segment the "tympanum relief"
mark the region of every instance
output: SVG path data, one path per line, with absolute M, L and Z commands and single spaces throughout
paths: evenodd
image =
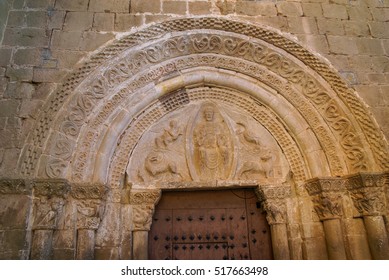
M 148 183 L 154 184 L 162 182 L 207 182 L 233 180 L 255 181 L 273 183 L 282 182 L 289 170 L 289 166 L 283 153 L 270 133 L 255 119 L 226 104 L 221 104 L 209 101 L 192 103 L 164 117 L 144 134 L 132 154 L 127 169 L 129 176 L 129 181 L 139 184 Z

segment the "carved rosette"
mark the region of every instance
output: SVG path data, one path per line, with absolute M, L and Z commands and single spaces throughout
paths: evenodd
M 345 193 L 345 187 L 344 180 L 337 178 L 328 178 L 324 179 L 315 179 L 306 183 L 305 186 L 310 196 L 311 196 L 315 211 L 317 214 L 320 220 L 338 219 L 342 217 L 343 213 L 342 204 L 342 197 Z
M 155 206 L 161 198 L 161 190 L 154 190 L 150 191 L 135 191 L 130 193 L 129 200 L 131 205 L 133 205 L 133 231 L 149 231 L 151 226 L 152 221 L 152 217 L 154 213 Z
M 286 199 L 291 196 L 291 187 L 287 185 L 283 185 L 279 186 L 262 186 L 258 187 L 255 191 L 258 198 L 263 204 L 263 209 L 267 212 L 266 219 L 270 225 L 281 224 L 285 224 L 287 221 L 287 214 Z
M 385 194 L 385 187 L 387 188 L 388 181 L 387 180 L 387 174 L 383 174 L 363 173 L 347 178 L 347 188 L 353 201 L 354 205 L 358 212 L 362 216 L 372 216 L 385 215 L 387 211 L 386 199 Z

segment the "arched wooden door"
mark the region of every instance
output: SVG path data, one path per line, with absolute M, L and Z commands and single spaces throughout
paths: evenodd
M 259 208 L 254 190 L 249 189 L 242 190 L 202 191 L 180 192 L 164 192 L 160 201 L 156 208 L 149 236 L 149 259 L 210 259 L 214 260 L 223 259 L 272 259 L 272 253 L 270 229 L 263 212 Z

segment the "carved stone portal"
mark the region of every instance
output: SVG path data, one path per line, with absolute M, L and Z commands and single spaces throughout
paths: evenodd
M 255 180 L 259 182 L 269 182 L 273 183 L 282 182 L 289 170 L 289 165 L 281 150 L 272 136 L 264 127 L 251 117 L 226 104 L 218 104 L 208 101 L 198 102 L 186 106 L 167 115 L 149 129 L 142 137 L 132 154 L 127 170 L 129 181 L 139 184 L 169 182 L 205 182 L 233 180 Z

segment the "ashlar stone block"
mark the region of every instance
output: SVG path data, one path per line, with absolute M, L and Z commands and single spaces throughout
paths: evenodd
M 62 28 L 66 31 L 82 31 L 89 30 L 92 28 L 93 20 L 93 13 L 83 12 L 69 12 L 68 14 L 67 12 L 65 19 L 64 28 Z
M 292 16 L 290 17 L 297 16 L 301 16 L 303 15 L 303 11 L 300 3 L 294 2 L 280 2 L 278 3 L 277 4 L 277 9 L 279 14 L 286 16 Z
M 335 4 L 322 4 L 323 13 L 324 17 L 328 18 L 343 19 L 348 19 L 348 15 L 346 7 L 341 5 Z
M 161 1 L 159 0 L 150 0 L 146 1 L 142 0 L 132 0 L 131 3 L 131 10 L 130 8 L 131 13 L 160 13 L 161 11 Z
M 268 2 L 258 2 L 244 1 L 240 1 L 236 3 L 236 13 L 239 14 L 251 16 L 256 16 L 260 15 L 267 16 L 276 16 L 277 14 L 277 9 L 274 3 Z
M 189 14 L 195 15 L 208 14 L 210 13 L 210 10 L 212 6 L 210 2 L 202 1 L 198 1 L 194 2 L 190 2 L 188 3 L 189 7 Z
M 127 14 L 123 14 L 119 13 L 121 14 L 116 14 L 115 23 L 115 31 L 127 31 L 134 27 L 139 26 L 143 24 L 143 16 L 141 15 Z
M 168 1 L 163 1 L 162 7 L 163 13 L 172 14 L 178 14 L 182 15 L 186 14 L 187 10 L 187 4 L 186 2 Z
M 98 31 L 112 31 L 114 28 L 114 14 L 108 13 L 95 13 L 94 18 L 93 24 L 93 28 Z
M 90 0 L 57 0 L 56 3 L 55 8 L 59 10 L 76 11 L 86 11 L 88 7 L 89 1 Z

